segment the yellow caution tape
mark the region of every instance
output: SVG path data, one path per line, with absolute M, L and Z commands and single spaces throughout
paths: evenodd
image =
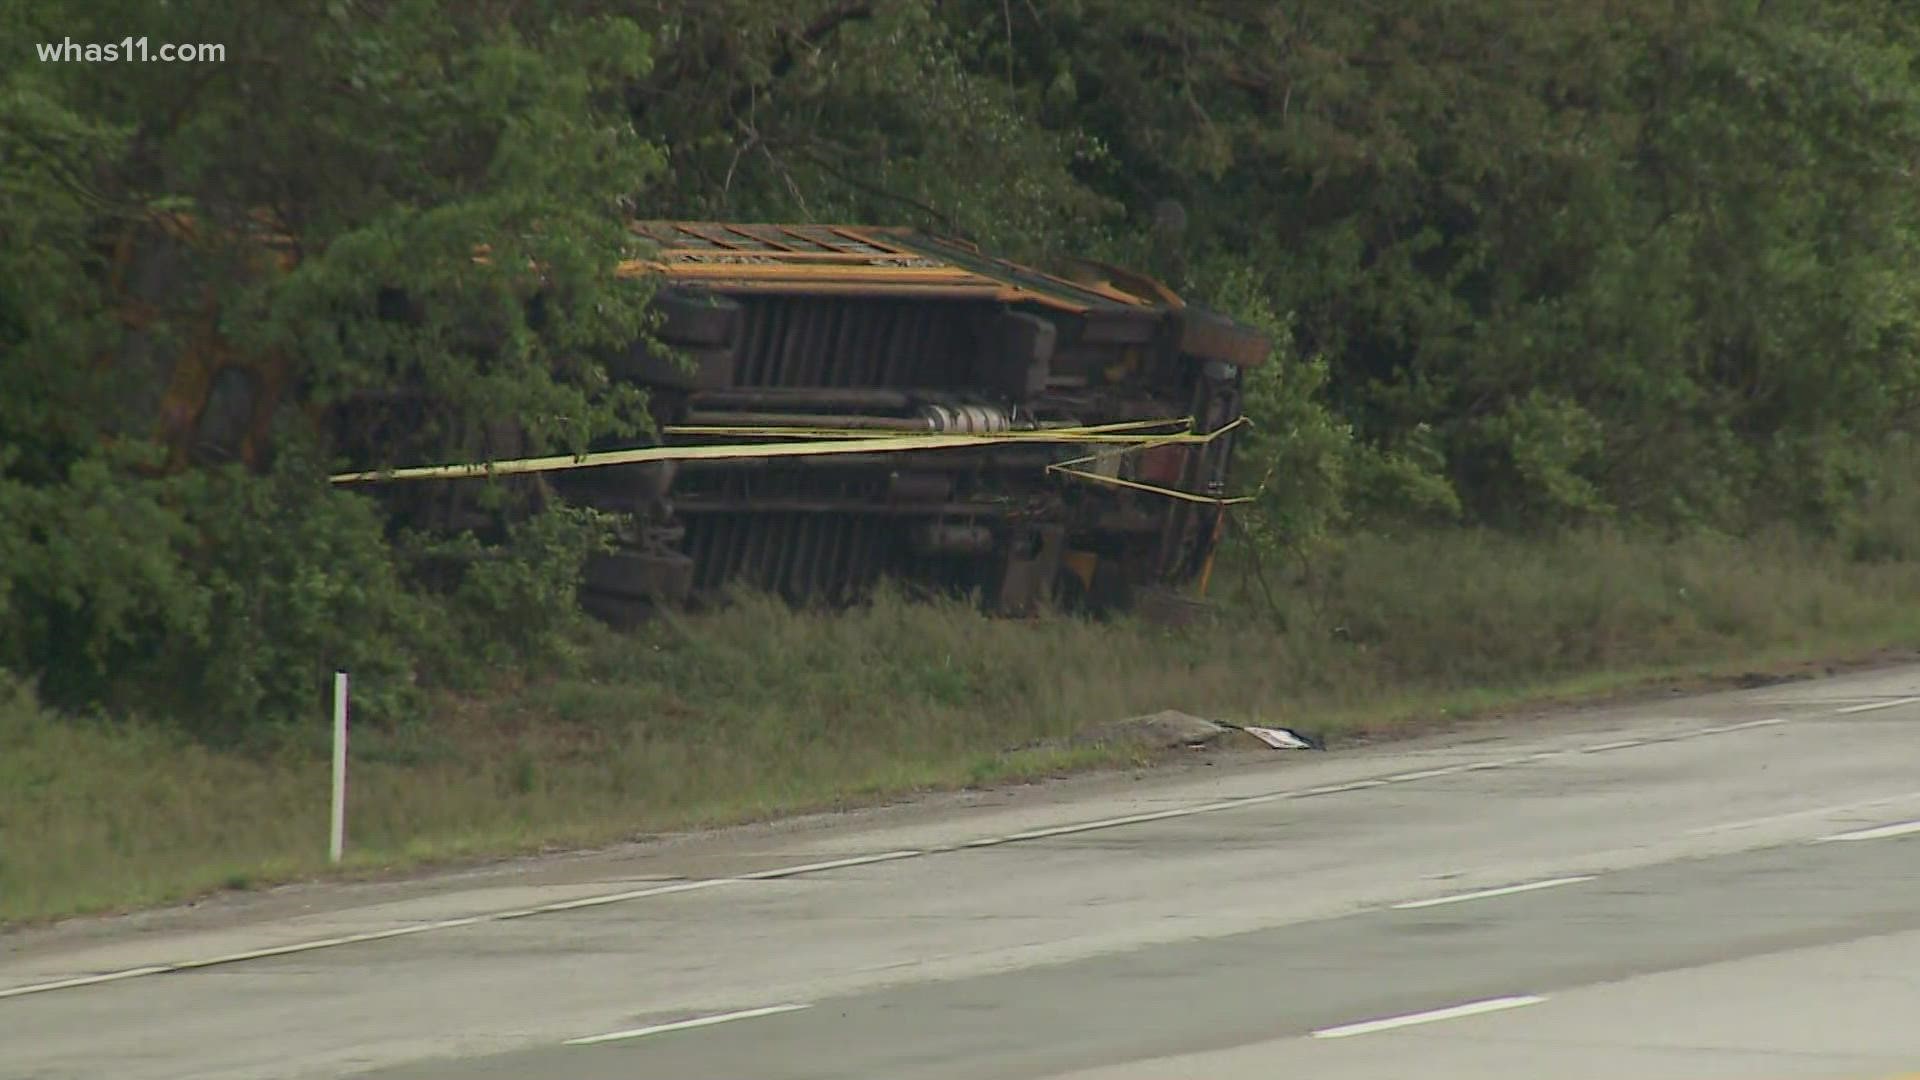
M 1116 477 L 1110 477 L 1078 470 L 1055 467 L 1051 470 L 1065 475 L 1129 489 L 1151 493 L 1196 503 L 1222 506 L 1237 505 L 1254 501 L 1254 496 L 1224 497 L 1202 495 L 1177 489 L 1148 484 Z
M 1136 440 L 1131 444 L 1116 450 L 1103 450 L 1081 457 L 1055 463 L 1050 468 L 1057 471 L 1069 471 L 1066 467 L 1094 462 L 1167 445 L 1201 443 L 1209 443 L 1228 432 L 1243 426 L 1252 426 L 1252 420 L 1242 417 L 1211 433 L 1183 433 L 1175 435 L 1158 436 L 1145 440 Z
M 590 467 L 670 461 L 786 457 L 940 449 L 983 445 L 994 440 L 972 435 L 933 435 L 789 444 L 740 444 L 701 446 L 655 446 L 616 451 L 519 459 L 498 462 L 416 467 L 337 474 L 329 478 L 335 484 L 373 481 L 471 477 L 527 474 Z
M 1251 497 L 1224 499 L 1087 472 L 1069 467 L 1162 445 L 1207 443 L 1248 422 L 1244 417 L 1212 433 L 1140 434 L 1140 429 L 1192 422 L 1189 417 L 1176 420 L 1137 421 L 1048 431 L 958 434 L 944 433 L 895 433 L 831 429 L 686 427 L 666 428 L 668 434 L 758 435 L 796 437 L 810 442 L 689 446 L 655 446 L 572 455 L 558 455 L 502 461 L 349 472 L 329 477 L 334 484 L 532 474 L 588 467 L 690 460 L 725 460 L 917 451 L 983 446 L 1017 440 L 1056 443 L 1123 441 L 1127 445 L 1047 466 L 1050 472 L 1200 503 L 1228 505 L 1251 501 Z
M 1047 471 L 1103 484 L 1160 495 L 1196 503 L 1221 506 L 1238 505 L 1254 501 L 1257 496 L 1222 497 L 1205 495 L 1076 469 L 1070 466 L 1103 460 L 1120 455 L 1188 441 L 1209 442 L 1239 427 L 1251 425 L 1251 419 L 1242 417 L 1210 433 L 1193 435 L 1189 438 L 1173 437 L 1151 441 L 1118 450 L 1108 450 L 1050 465 Z
M 663 435 L 683 437 L 789 438 L 800 440 L 821 440 L 918 438 L 935 437 L 947 434 L 966 434 L 991 442 L 1000 442 L 1117 444 L 1131 447 L 1140 445 L 1144 439 L 1159 437 L 1140 434 L 1115 434 L 1091 433 L 1070 429 L 965 433 L 898 431 L 879 429 L 800 429 L 776 427 L 747 427 L 692 425 L 676 425 L 662 429 Z M 1185 433 L 1164 437 L 1168 443 L 1203 443 L 1209 440 L 1203 435 Z
M 1162 438 L 1176 442 L 1192 443 L 1209 441 L 1210 436 L 1189 432 L 1144 434 L 1144 429 L 1170 426 L 1190 428 L 1192 417 L 1185 417 L 1060 428 L 990 432 L 908 432 L 880 429 L 777 426 L 677 425 L 663 429 L 663 434 L 673 436 L 779 437 L 805 439 L 843 439 L 854 438 L 881 439 L 949 434 L 969 434 L 992 440 L 1045 442 L 1072 442 L 1137 444 L 1143 437 Z
M 1136 444 L 1146 438 L 1205 441 L 1209 436 L 1148 436 L 1119 434 L 1125 430 L 1190 423 L 1190 418 L 1129 422 L 1041 432 L 955 433 L 899 433 L 808 428 L 711 428 L 714 434 L 746 435 L 750 432 L 826 440 L 803 444 L 740 444 L 697 446 L 657 446 L 573 455 L 558 455 L 493 462 L 361 471 L 334 475 L 329 479 L 334 484 L 390 480 L 425 479 L 527 474 L 576 468 L 680 460 L 709 460 L 925 450 L 975 446 L 1007 441 L 1009 436 L 1036 437 L 1033 441 L 1064 443 L 1117 439 Z M 668 434 L 690 434 L 687 428 L 667 428 Z

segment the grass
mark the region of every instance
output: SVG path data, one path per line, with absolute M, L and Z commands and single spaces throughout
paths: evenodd
M 1599 533 L 1542 542 L 1463 532 L 1358 538 L 1309 581 L 1272 579 L 1272 605 L 1255 589 L 1223 588 L 1217 613 L 1178 629 L 1135 621 L 989 620 L 961 607 L 911 605 L 889 597 L 843 616 L 808 615 L 755 599 L 718 613 L 663 622 L 631 636 L 589 632 L 569 670 L 534 674 L 489 700 L 445 699 L 436 714 L 411 726 L 355 732 L 348 872 L 595 843 L 942 788 L 987 784 L 1133 760 L 1134 751 L 1054 743 L 1087 723 L 1169 708 L 1233 720 L 1289 724 L 1341 735 L 1706 672 L 1733 673 L 1798 659 L 1831 658 L 1920 641 L 1920 553 L 1905 546 L 1911 531 L 1889 526 L 1875 543 L 1846 552 L 1785 537 L 1667 543 Z M 244 749 L 210 749 L 162 725 L 79 720 L 49 714 L 23 686 L 0 683 L 0 923 L 154 904 L 226 888 L 245 888 L 326 872 L 327 718 Z

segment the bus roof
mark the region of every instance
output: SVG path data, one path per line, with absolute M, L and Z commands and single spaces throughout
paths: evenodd
M 1071 279 L 981 252 L 975 245 L 906 228 L 823 225 L 741 224 L 651 221 L 633 223 L 631 230 L 657 247 L 654 253 L 623 265 L 626 272 L 659 274 L 673 281 L 729 293 L 755 292 L 884 295 L 1026 303 L 1074 313 L 1101 311 L 1147 313 L 1183 306 L 1177 296 L 1151 280 L 1088 263 L 1077 264 Z

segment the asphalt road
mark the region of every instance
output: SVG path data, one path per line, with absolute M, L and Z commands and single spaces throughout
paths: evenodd
M 1050 1078 L 1543 1078 L 1896 1077 L 1920 1068 L 1920 668 L 1472 729 L 1415 743 L 1330 754 L 1276 753 L 1266 763 L 1059 785 L 775 829 L 748 830 L 400 887 L 291 891 L 254 902 L 0 939 L 0 1077 L 391 1078 Z

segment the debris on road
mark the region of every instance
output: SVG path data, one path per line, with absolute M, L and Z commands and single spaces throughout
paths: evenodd
M 1156 713 L 1106 722 L 1084 729 L 1074 737 L 1074 742 L 1085 745 L 1135 744 L 1156 749 L 1167 749 L 1216 743 L 1232 729 L 1227 726 L 1175 710 L 1164 710 Z
M 1309 734 L 1296 732 L 1288 729 L 1247 726 L 1239 729 L 1252 735 L 1274 749 L 1295 749 L 1326 750 L 1323 742 Z
M 1232 733 L 1243 732 L 1271 749 L 1294 749 L 1325 750 L 1323 742 L 1312 734 L 1286 728 L 1242 725 L 1209 720 L 1174 710 L 1164 711 L 1102 723 L 1084 729 L 1073 737 L 1073 742 L 1082 745 L 1135 745 L 1150 749 L 1205 748 L 1220 746 Z

